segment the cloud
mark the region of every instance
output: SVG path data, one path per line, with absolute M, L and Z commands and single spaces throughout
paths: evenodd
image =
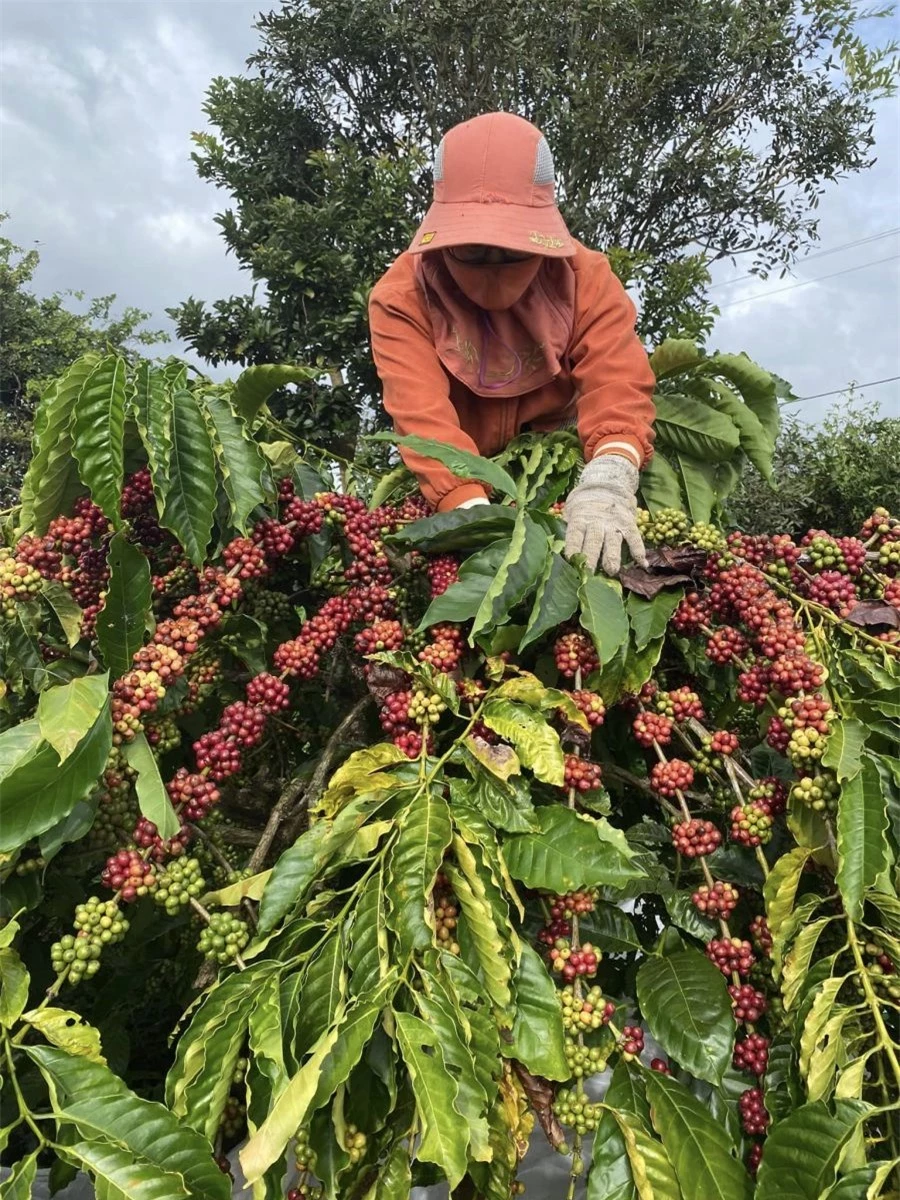
M 260 6 L 255 0 L 3 0 L 2 89 L 0 96 L 0 165 L 4 182 L 3 205 L 12 215 L 3 233 L 26 246 L 38 243 L 43 257 L 35 285 L 45 292 L 79 287 L 94 295 L 116 292 L 120 303 L 152 310 L 155 326 L 171 325 L 163 310 L 190 295 L 210 301 L 249 289 L 250 281 L 226 252 L 212 217 L 228 200 L 197 177 L 190 159 L 192 131 L 205 128 L 204 94 L 214 76 L 240 73 L 259 40 L 253 25 Z M 802 397 L 900 373 L 900 259 L 825 280 L 819 277 L 900 251 L 900 236 L 798 263 L 789 279 L 743 280 L 716 288 L 712 295 L 723 307 L 711 343 L 724 350 L 744 350 L 789 380 Z M 876 133 L 879 160 L 872 170 L 828 188 L 819 206 L 821 251 L 900 226 L 900 106 L 892 100 L 879 106 Z M 900 413 L 900 382 L 870 391 L 886 410 Z M 716 264 L 716 283 L 745 274 L 744 264 Z M 830 401 L 804 403 L 803 414 L 815 419 Z M 814 280 L 820 281 L 781 293 L 789 283 Z

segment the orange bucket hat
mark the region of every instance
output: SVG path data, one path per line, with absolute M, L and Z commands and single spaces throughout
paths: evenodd
M 576 248 L 556 204 L 554 162 L 547 141 L 535 126 L 515 114 L 496 112 L 481 115 L 449 129 L 440 142 L 434 162 L 434 200 L 411 244 L 410 253 L 419 254 L 465 244 L 484 244 L 518 252 L 553 257 L 571 257 Z

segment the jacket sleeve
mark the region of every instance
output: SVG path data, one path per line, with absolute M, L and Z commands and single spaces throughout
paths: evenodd
M 595 259 L 578 273 L 575 326 L 571 353 L 572 379 L 576 389 L 578 430 L 587 462 L 600 453 L 617 453 L 628 457 L 640 468 L 651 458 L 654 435 L 652 424 L 656 413 L 653 398 L 655 380 L 647 355 L 635 331 L 636 309 L 604 257 L 598 254 Z
M 405 304 L 402 291 L 375 288 L 370 298 L 369 318 L 373 357 L 382 384 L 384 408 L 392 418 L 395 431 L 399 436 L 415 435 L 436 440 L 478 454 L 478 448 L 470 436 L 462 430 L 457 412 L 450 398 L 449 383 L 422 317 Z M 451 510 L 467 499 L 487 497 L 485 488 L 480 483 L 462 481 L 436 461 L 409 450 L 401 449 L 402 459 L 417 477 L 423 494 L 439 511 Z

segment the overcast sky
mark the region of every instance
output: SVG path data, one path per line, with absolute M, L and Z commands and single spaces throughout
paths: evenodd
M 35 287 L 41 292 L 78 287 L 91 296 L 115 292 L 121 302 L 153 311 L 156 327 L 172 327 L 163 310 L 188 296 L 213 300 L 247 289 L 247 281 L 225 252 L 212 218 L 227 198 L 196 177 L 190 158 L 190 133 L 204 126 L 202 99 L 212 76 L 240 73 L 258 40 L 251 23 L 261 4 L 235 0 L 0 0 L 0 209 L 11 212 L 3 233 L 24 246 L 38 245 L 42 256 Z M 900 101 L 880 105 L 877 128 L 879 162 L 870 172 L 834 186 L 821 202 L 821 243 L 788 280 L 723 282 L 744 273 L 744 266 L 717 265 L 715 297 L 723 309 L 710 346 L 745 351 L 788 380 L 801 397 L 900 375 L 900 234 L 900 214 Z M 900 380 L 864 391 L 887 411 L 900 416 Z M 804 402 L 805 415 L 815 419 L 831 400 Z M 821 255 L 861 239 L 876 240 Z

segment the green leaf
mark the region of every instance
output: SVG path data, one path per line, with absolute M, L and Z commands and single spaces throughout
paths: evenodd
M 619 1129 L 632 1177 L 640 1200 L 682 1200 L 682 1194 L 676 1174 L 665 1147 L 650 1134 L 640 1120 L 627 1113 L 611 1110 L 612 1116 Z
M 73 598 L 67 588 L 57 581 L 44 579 L 41 585 L 41 592 L 56 616 L 62 629 L 69 647 L 75 646 L 81 637 L 81 628 L 83 617 L 83 611 Z
M 104 767 L 112 744 L 112 723 L 108 706 L 103 708 L 93 726 L 62 764 L 54 748 L 39 738 L 38 720 L 28 721 L 0 736 L 0 765 L 5 757 L 6 742 L 15 757 L 7 772 L 0 771 L 3 793 L 3 820 L 0 824 L 0 852 L 13 851 L 62 821 L 94 786 Z
M 371 435 L 372 440 L 387 441 L 436 461 L 447 467 L 460 480 L 477 480 L 487 483 L 496 490 L 512 498 L 516 498 L 517 492 L 515 481 L 503 468 L 493 461 L 432 439 L 409 435 L 398 438 L 392 432 Z
M 678 928 L 705 942 L 718 935 L 718 927 L 716 923 L 703 916 L 692 903 L 690 891 L 666 892 L 662 897 L 670 920 Z
M 482 712 L 482 719 L 487 726 L 513 745 L 522 763 L 534 772 L 538 779 L 554 786 L 562 786 L 564 775 L 564 757 L 558 737 L 542 714 L 529 706 L 501 698 L 489 698 Z
M 289 383 L 299 384 L 314 381 L 321 372 L 309 367 L 291 364 L 264 364 L 251 366 L 243 370 L 236 380 L 232 397 L 236 410 L 247 423 L 252 426 L 262 405 L 279 389 Z
M 167 1171 L 156 1164 L 141 1160 L 129 1149 L 125 1149 L 104 1138 L 93 1137 L 89 1140 L 73 1140 L 59 1151 L 77 1168 L 90 1173 L 96 1183 L 96 1200 L 133 1200 L 138 1197 L 142 1200 L 193 1200 L 198 1193 L 189 1190 L 181 1174 Z
M 736 395 L 734 391 L 719 380 L 709 379 L 710 393 L 707 401 L 715 408 L 730 418 L 737 427 L 741 448 L 752 464 L 768 483 L 773 483 L 772 464 L 774 442 L 765 429 L 756 413 Z
M 73 1055 L 86 1057 L 92 1061 L 104 1064 L 105 1060 L 101 1051 L 100 1033 L 96 1028 L 84 1022 L 82 1014 L 53 1006 L 24 1013 L 23 1020 L 38 1030 L 47 1041 Z
M 591 576 L 583 581 L 579 590 L 579 598 L 581 606 L 580 623 L 593 639 L 602 666 L 611 661 L 628 640 L 628 623 L 620 585 L 602 576 Z
M 730 459 L 739 446 L 738 430 L 731 419 L 701 401 L 685 395 L 656 394 L 655 398 L 656 414 L 654 424 L 660 444 L 700 462 L 716 463 Z
M 701 370 L 712 377 L 721 376 L 736 387 L 748 408 L 757 416 L 765 433 L 773 445 L 778 437 L 780 425 L 776 378 L 753 361 L 745 354 L 716 354 L 707 359 Z
M 452 1188 L 456 1187 L 466 1170 L 467 1131 L 456 1108 L 457 1084 L 446 1068 L 439 1040 L 423 1020 L 404 1012 L 395 1014 L 397 1035 L 403 1059 L 409 1073 L 419 1116 L 421 1137 L 416 1156 L 422 1161 L 435 1163 L 445 1174 Z
M 50 1087 L 55 1112 L 77 1128 L 82 1137 L 89 1141 L 98 1138 L 110 1141 L 139 1161 L 155 1168 L 160 1174 L 182 1176 L 191 1196 L 200 1200 L 229 1200 L 231 1183 L 214 1162 L 210 1144 L 196 1132 L 178 1121 L 163 1105 L 141 1099 L 131 1092 L 121 1080 L 104 1066 L 53 1047 L 25 1045 L 22 1049 L 37 1065 Z
M 79 677 L 66 684 L 46 689 L 39 696 L 37 714 L 42 736 L 58 754 L 60 762 L 64 762 L 96 723 L 102 712 L 109 703 L 109 674 Z
M 557 989 L 541 958 L 526 942 L 522 944 L 519 965 L 514 980 L 516 1011 L 509 1054 L 521 1062 L 534 1074 L 551 1080 L 564 1081 L 570 1077 L 571 1072 L 566 1059 L 564 1045 L 565 1035 Z
M 33 529 L 37 535 L 44 536 L 51 520 L 67 510 L 67 503 L 77 479 L 77 467 L 73 454 L 73 416 L 77 400 L 86 381 L 90 377 L 98 362 L 97 354 L 90 354 L 76 360 L 63 377 L 44 394 L 37 411 L 32 448 L 32 457 L 23 484 L 23 509 L 20 515 L 20 525 L 23 532 Z
M 128 541 L 124 533 L 118 532 L 110 543 L 107 560 L 111 572 L 103 607 L 97 617 L 96 626 L 97 639 L 106 664 L 115 678 L 131 670 L 134 655 L 143 643 L 151 608 L 150 566 L 143 553 Z
M 546 634 L 555 631 L 573 616 L 577 608 L 580 579 L 578 571 L 559 554 L 554 552 L 546 560 L 538 582 L 533 606 L 525 632 L 519 643 L 520 651 Z
M 603 819 L 580 815 L 560 804 L 537 809 L 540 832 L 515 835 L 505 838 L 503 850 L 510 873 L 528 887 L 560 894 L 583 887 L 608 886 L 617 887 L 630 880 L 642 878 L 643 874 L 632 862 L 634 854 L 628 846 L 623 833 Z
M 765 882 L 763 890 L 766 907 L 766 918 L 773 938 L 779 938 L 785 921 L 793 909 L 797 890 L 802 873 L 810 853 L 809 848 L 797 847 L 781 856 L 774 864 Z
M 594 911 L 583 915 L 579 919 L 579 928 L 581 939 L 594 945 L 609 953 L 632 953 L 642 948 L 631 918 L 616 905 L 597 901 L 595 905 Z
M 842 786 L 837 817 L 837 841 L 838 863 L 836 878 L 848 916 L 855 921 L 862 920 L 864 896 L 888 865 L 889 851 L 886 834 L 888 821 L 885 796 L 877 768 L 870 758 L 864 758 L 859 773 Z
M 860 769 L 862 761 L 862 752 L 865 746 L 869 731 L 862 722 L 852 718 L 844 718 L 834 726 L 828 737 L 827 745 L 822 758 L 822 765 L 834 771 L 841 783 L 854 777 Z
M 467 805 L 479 811 L 495 828 L 508 832 L 525 832 L 537 828 L 529 786 L 521 777 L 513 776 L 505 780 L 466 762 L 474 778 L 470 781 L 454 778 L 449 781 L 452 803 Z M 489 747 L 484 753 L 486 755 L 499 747 Z M 471 742 L 466 745 L 471 749 Z M 472 750 L 473 757 L 477 751 Z
M 767 1138 L 765 1151 L 759 1171 L 756 1194 L 757 1200 L 820 1200 L 834 1182 L 841 1152 L 858 1125 L 868 1106 L 858 1101 L 840 1100 L 834 1102 L 833 1114 L 823 1101 L 806 1104 L 772 1127 Z
M 160 837 L 166 840 L 175 836 L 181 827 L 181 821 L 175 812 L 161 776 L 157 760 L 143 732 L 139 732 L 132 741 L 125 744 L 125 754 L 130 767 L 137 772 L 135 787 L 141 814 L 155 825 Z
M 367 996 L 359 998 L 349 1006 L 346 1013 L 341 1019 L 339 1037 L 323 1060 L 315 1092 L 311 1104 L 311 1109 L 317 1109 L 324 1105 L 349 1078 L 354 1068 L 359 1062 L 385 1006 L 389 1003 L 398 986 L 399 976 L 396 970 L 392 970 L 383 982 Z
M 124 442 L 126 361 L 122 358 L 111 355 L 101 359 L 84 383 L 74 407 L 73 427 L 74 441 L 72 452 L 79 466 L 80 477 L 88 489 L 94 502 L 117 527 L 120 521 L 120 502 L 124 473 Z
M 510 963 L 512 956 L 506 928 L 500 929 L 491 906 L 482 889 L 476 889 L 463 872 L 446 863 L 444 869 L 456 895 L 465 920 L 465 927 L 470 935 L 475 957 L 484 978 L 484 989 L 494 1006 L 504 1027 L 509 1023 L 508 1016 L 512 1000 L 510 987 L 512 976 Z
M 208 431 L 197 400 L 190 391 L 184 389 L 175 392 L 172 399 L 171 435 L 172 445 L 161 524 L 176 537 L 192 564 L 198 568 L 202 566 L 210 539 L 216 503 L 216 483 L 214 455 Z
M 363 1200 L 408 1200 L 412 1193 L 411 1163 L 408 1150 L 403 1142 L 396 1142 L 380 1169 L 377 1177 L 365 1194 Z
M 710 520 L 717 501 L 717 466 L 713 463 L 698 461 L 690 456 L 680 452 L 675 455 L 682 481 L 686 511 L 694 522 L 702 523 Z
M 500 539 L 508 540 L 516 515 L 515 509 L 491 504 L 439 513 L 408 524 L 385 538 L 390 544 L 431 553 L 439 553 L 483 547 Z
M 213 392 L 205 392 L 200 399 L 209 422 L 215 454 L 225 491 L 228 498 L 232 525 L 243 534 L 247 535 L 247 518 L 265 499 L 263 480 L 267 468 L 262 453 L 242 420 L 236 416 L 226 398 Z
M 337 1019 L 345 998 L 347 987 L 347 978 L 345 968 L 345 948 L 338 929 L 333 929 L 305 971 L 301 993 L 302 1003 L 298 1016 L 296 1032 L 293 1041 L 293 1051 L 298 1061 L 315 1045 Z
M 733 1156 L 730 1140 L 724 1128 L 713 1118 L 708 1109 L 675 1079 L 647 1070 L 644 1075 L 653 1126 L 660 1137 L 674 1167 L 684 1200 L 749 1200 L 753 1193 L 752 1184 L 743 1166 Z
M 168 488 L 169 468 L 172 451 L 172 436 L 173 392 L 163 371 L 152 367 L 149 363 L 141 363 L 136 371 L 134 378 L 134 391 L 131 408 L 147 456 L 158 514 L 162 513 Z
M 705 356 L 703 349 L 690 339 L 666 338 L 650 355 L 649 362 L 657 380 L 689 370 L 702 362 Z
M 504 541 L 493 543 L 469 557 L 460 568 L 458 581 L 450 585 L 446 591 L 433 599 L 419 625 L 418 629 L 426 629 L 432 625 L 447 621 L 457 623 L 469 620 L 477 612 L 505 557 L 508 542 Z
M 11 947 L 1 947 L 0 952 L 0 1025 L 11 1029 L 19 1019 L 27 1002 L 30 981 L 30 977 L 16 950 Z
M 666 1052 L 695 1077 L 717 1085 L 731 1061 L 734 1037 L 734 1021 L 731 1002 L 723 975 L 705 955 L 691 948 L 670 955 L 649 957 L 637 973 L 637 997 L 642 1014 L 653 1036 Z
M 642 469 L 640 477 L 640 494 L 644 506 L 653 514 L 663 508 L 682 508 L 683 502 L 681 483 L 677 473 L 659 449 L 655 449 L 651 460 Z
M 491 629 L 507 621 L 510 613 L 535 585 L 549 553 L 549 544 L 546 533 L 528 516 L 524 509 L 519 509 L 507 549 L 475 615 L 470 635 L 471 643 L 479 632 Z
M 0 1200 L 30 1200 L 33 1194 L 32 1189 L 36 1177 L 38 1158 L 38 1150 L 13 1164 L 8 1175 L 0 1184 Z
M 683 588 L 661 590 L 650 601 L 630 592 L 626 600 L 626 609 L 633 636 L 635 649 L 640 652 L 651 642 L 664 635 L 671 617 L 683 596 Z
M 434 931 L 429 919 L 430 913 L 429 899 L 446 850 L 451 843 L 452 834 L 449 809 L 439 790 L 425 789 L 415 794 L 411 803 L 399 820 L 400 833 L 390 853 L 387 889 L 389 925 L 398 936 L 401 954 L 405 957 L 415 950 L 425 949 L 433 943 Z
M 592 1161 L 588 1177 L 586 1200 L 638 1200 L 630 1159 L 621 1127 L 615 1115 L 627 1115 L 647 1129 L 650 1123 L 649 1108 L 637 1070 L 620 1058 L 613 1072 L 599 1124 L 594 1138 Z
M 380 982 L 388 972 L 388 937 L 387 932 L 384 870 L 383 866 L 369 878 L 359 896 L 350 928 L 350 947 L 347 956 L 347 965 L 351 971 L 350 990 L 353 995 L 362 995 Z

